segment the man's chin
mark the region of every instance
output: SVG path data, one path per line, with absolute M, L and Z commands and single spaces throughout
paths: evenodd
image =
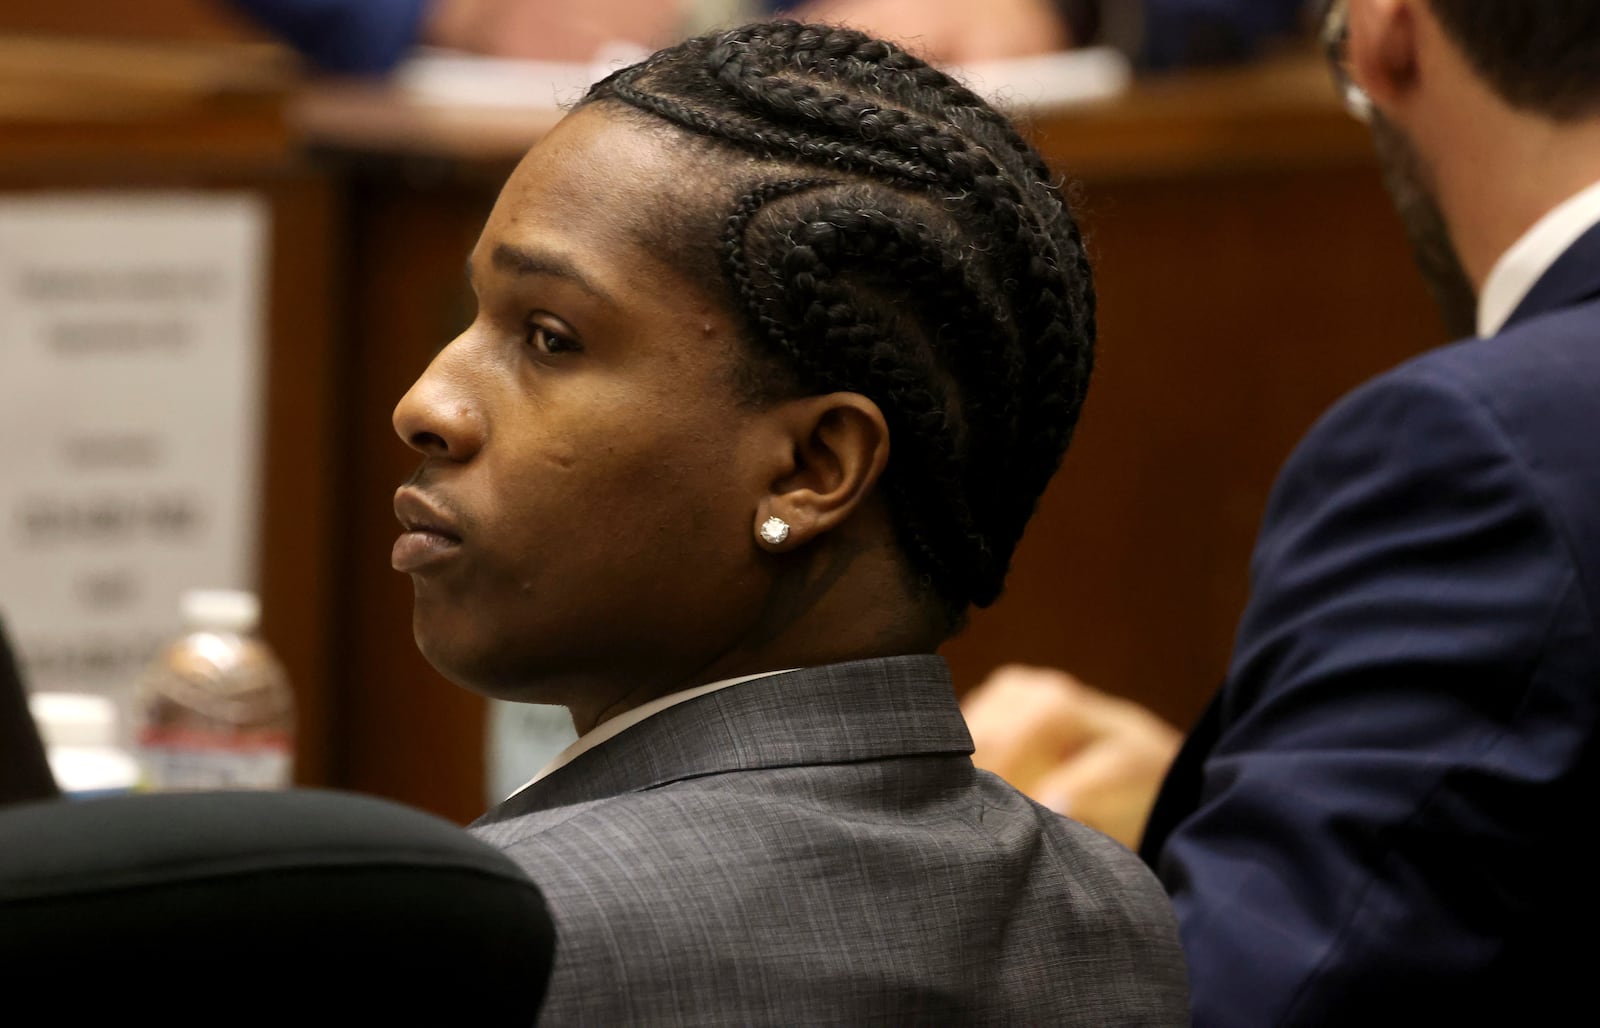
M 413 638 L 419 652 L 438 673 L 453 684 L 471 691 L 490 695 L 484 687 L 485 679 L 482 659 L 478 654 L 482 649 L 461 626 L 454 625 L 448 618 L 442 618 L 427 610 L 427 606 L 419 597 L 413 611 Z
M 526 667 L 507 667 L 502 660 L 486 659 L 488 652 L 503 656 L 497 648 L 483 646 L 466 634 L 450 630 L 436 621 L 424 621 L 420 614 L 414 618 L 413 635 L 419 652 L 438 673 L 453 685 L 490 699 L 517 702 L 565 705 L 560 690 L 529 674 Z

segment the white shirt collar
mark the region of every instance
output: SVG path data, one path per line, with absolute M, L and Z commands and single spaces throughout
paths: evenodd
M 792 668 L 748 675 L 714 682 L 664 695 L 600 723 L 567 746 L 530 780 L 513 792 L 514 796 L 570 763 L 582 754 L 597 747 L 651 716 L 683 702 L 727 688 L 758 679 L 791 672 L 798 669 Z
M 1591 228 L 1600 223 L 1600 182 L 1596 182 L 1547 213 L 1499 258 L 1485 281 L 1478 303 L 1478 336 L 1487 338 L 1500 332 L 1530 291 L 1566 250 Z

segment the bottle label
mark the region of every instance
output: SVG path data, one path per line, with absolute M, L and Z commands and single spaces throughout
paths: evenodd
M 288 788 L 291 783 L 292 759 L 292 740 L 284 733 L 210 732 L 192 729 L 148 729 L 140 734 L 139 747 L 144 787 L 153 790 L 268 789 Z

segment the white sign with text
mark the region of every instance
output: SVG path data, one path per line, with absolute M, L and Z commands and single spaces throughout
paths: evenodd
M 266 205 L 253 195 L 200 192 L 20 193 L 0 198 L 0 430 L 7 442 L 0 450 L 0 609 L 32 690 L 100 692 L 122 700 L 142 665 L 178 627 L 178 594 L 194 587 L 254 588 L 265 381 L 263 310 L 269 225 Z

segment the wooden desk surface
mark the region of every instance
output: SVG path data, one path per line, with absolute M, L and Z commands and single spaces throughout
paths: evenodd
M 278 48 L 261 44 L 130 43 L 41 35 L 0 35 L 0 174 L 30 174 L 30 169 L 68 175 L 102 169 L 249 166 L 288 162 L 299 150 L 284 111 L 295 80 L 292 64 Z
M 1358 165 L 1371 166 L 1373 152 L 1365 129 L 1347 115 L 1334 93 L 1325 64 L 1319 59 L 1299 54 L 1275 58 L 1247 68 L 1216 70 L 1142 81 L 1124 96 L 1103 103 L 1027 113 L 1020 116 L 1048 161 L 1070 178 L 1092 182 L 1248 173 L 1254 170 Z
M 1054 164 L 1075 179 L 1091 180 L 1243 170 L 1248 167 L 1371 162 L 1366 132 L 1342 111 L 1321 60 L 1298 52 L 1252 66 L 1140 81 L 1126 94 L 1109 100 L 1015 112 Z M 353 80 L 322 80 L 305 84 L 290 112 L 298 133 L 309 145 L 338 151 L 428 157 L 511 165 L 562 116 L 554 105 L 482 106 L 439 103 L 387 83 Z

